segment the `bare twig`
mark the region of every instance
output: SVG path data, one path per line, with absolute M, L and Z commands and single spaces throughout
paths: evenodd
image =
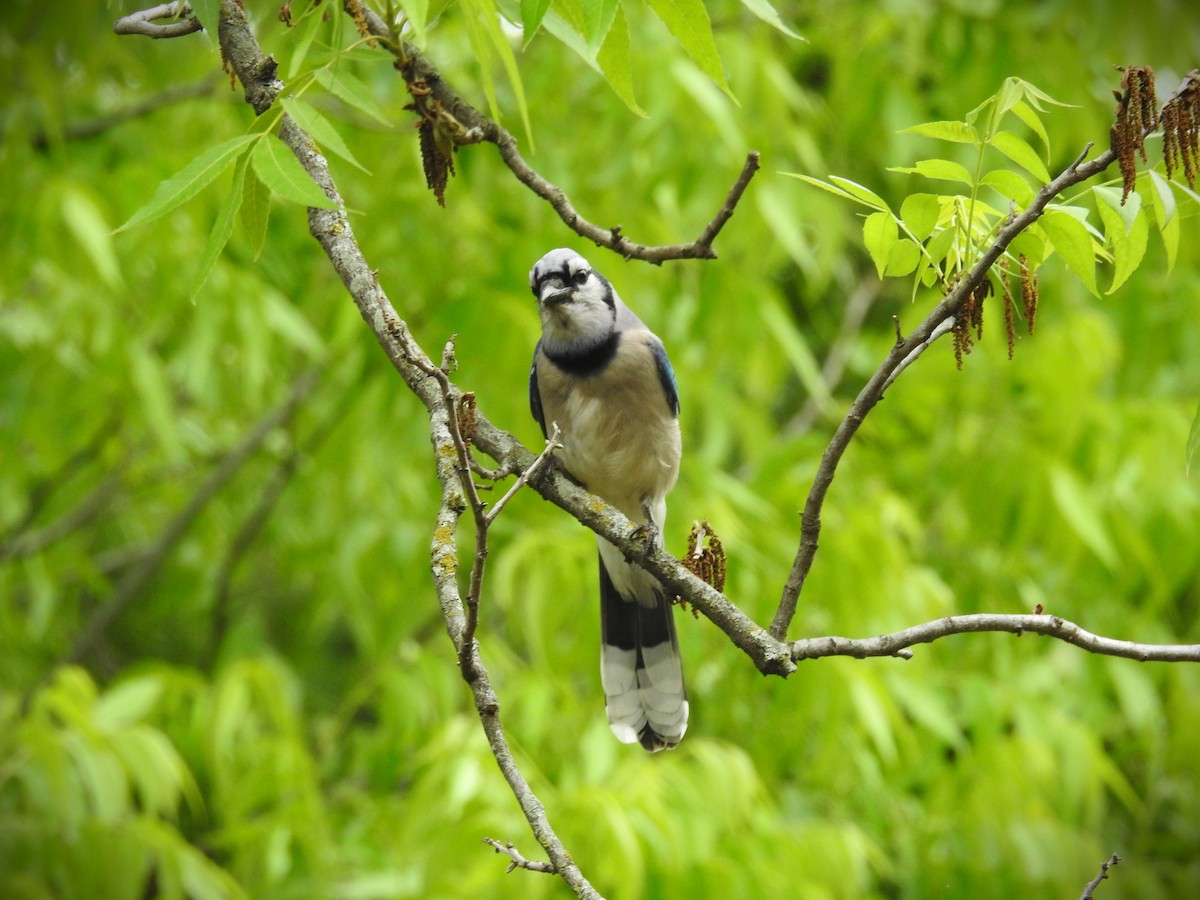
M 759 153 L 750 151 L 739 175 L 728 193 L 723 205 L 694 242 L 657 246 L 644 245 L 625 238 L 620 227 L 605 228 L 586 220 L 579 214 L 562 189 L 547 180 L 529 166 L 519 151 L 516 139 L 500 125 L 478 111 L 451 87 L 419 49 L 410 44 L 396 45 L 392 34 L 384 20 L 371 10 L 358 3 L 346 3 L 347 10 L 364 21 L 369 34 L 377 38 L 397 56 L 400 67 L 410 84 L 418 81 L 434 100 L 456 120 L 471 137 L 466 143 L 487 142 L 495 144 L 504 163 L 521 183 L 550 204 L 563 222 L 574 232 L 629 259 L 638 259 L 657 264 L 670 260 L 687 259 L 714 259 L 718 256 L 712 245 L 722 228 L 732 216 L 749 183 L 759 168 Z
M 175 38 L 200 31 L 204 27 L 195 17 L 189 4 L 180 0 L 175 1 L 139 11 L 125 16 L 118 20 L 112 28 L 117 35 L 141 35 L 156 39 Z M 168 24 L 158 24 L 155 20 L 169 18 L 176 20 Z
M 546 442 L 546 446 L 530 466 L 523 471 L 509 489 L 493 506 L 485 517 L 486 522 L 490 525 L 498 516 L 505 506 L 518 491 L 536 474 L 538 470 L 562 445 L 559 441 L 561 432 L 557 423 L 553 423 L 551 433 Z
M 22 558 L 36 555 L 64 538 L 88 522 L 105 509 L 121 484 L 122 469 L 113 470 L 72 509 L 54 521 L 40 528 L 22 533 L 12 539 L 0 542 L 0 562 L 13 558 Z
M 1109 870 L 1119 864 L 1122 860 L 1118 854 L 1113 853 L 1109 858 L 1101 863 L 1099 873 L 1086 885 L 1082 894 L 1080 900 L 1093 900 L 1094 892 L 1101 882 L 1108 878 Z
M 506 868 L 506 873 L 510 873 L 518 868 L 541 873 L 556 874 L 557 870 L 551 863 L 529 860 L 522 855 L 515 847 L 511 841 L 505 842 L 485 837 L 481 841 L 493 847 L 496 853 L 503 854 L 509 857 L 510 861 Z
M 1048 614 L 971 614 L 947 617 L 907 628 L 897 632 L 869 638 L 853 639 L 838 637 L 824 637 L 801 639 L 789 643 L 791 658 L 796 661 L 833 656 L 860 658 L 892 656 L 911 659 L 909 647 L 957 634 L 989 632 L 1005 632 L 1020 635 L 1027 632 L 1055 638 L 1094 653 L 1143 661 L 1174 662 L 1200 662 L 1200 644 L 1148 644 L 1110 638 L 1094 634 L 1067 620 Z
M 221 82 L 217 77 L 208 77 L 191 83 L 169 86 L 139 101 L 107 114 L 69 123 L 63 128 L 60 134 L 40 130 L 33 135 L 31 142 L 34 149 L 45 150 L 55 138 L 60 137 L 64 140 L 81 140 L 95 137 L 120 124 L 149 114 L 161 108 L 186 100 L 205 97 L 213 93 Z
M 86 465 L 97 457 L 104 445 L 117 431 L 120 420 L 116 415 L 110 415 L 97 429 L 84 445 L 74 452 L 55 470 L 34 480 L 28 488 L 26 508 L 23 513 L 0 537 L 0 560 L 13 554 L 12 545 L 20 542 L 24 533 L 38 517 L 57 492 L 65 488 Z

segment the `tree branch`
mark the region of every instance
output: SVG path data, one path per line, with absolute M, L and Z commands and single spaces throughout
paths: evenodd
M 61 138 L 65 140 L 81 140 L 95 137 L 120 124 L 146 115 L 166 106 L 185 100 L 205 97 L 213 93 L 221 82 L 218 78 L 211 76 L 191 83 L 171 85 L 139 101 L 110 113 L 69 123 L 61 130 Z M 40 130 L 32 136 L 31 143 L 36 150 L 45 150 L 60 134 Z
M 1093 653 L 1144 661 L 1175 662 L 1200 662 L 1200 644 L 1148 644 L 1110 638 L 1094 634 L 1069 621 L 1050 614 L 985 614 L 951 616 L 907 628 L 897 632 L 869 638 L 853 639 L 833 636 L 803 639 L 790 642 L 791 658 L 795 661 L 834 656 L 861 658 L 891 656 L 911 659 L 909 647 L 957 634 L 988 632 L 1005 632 L 1020 635 L 1027 632 L 1055 638 Z
M 121 18 L 114 25 L 114 32 L 119 35 L 141 35 L 156 39 L 164 39 L 178 37 L 197 32 L 204 27 L 195 17 L 189 4 L 180 0 L 132 13 Z M 155 20 L 169 18 L 177 20 L 167 24 L 158 24 Z
M 1122 861 L 1121 857 L 1114 852 L 1111 857 L 1101 863 L 1099 873 L 1086 885 L 1082 894 L 1080 900 L 1093 900 L 1094 892 L 1101 882 L 1108 878 L 1109 870 L 1114 867 Z
M 493 847 L 495 852 L 509 856 L 511 860 L 505 870 L 507 874 L 518 868 L 541 873 L 556 874 L 557 870 L 550 863 L 528 860 L 517 850 L 512 842 L 502 842 L 498 840 L 484 837 L 482 842 Z
M 797 661 L 831 655 L 909 655 L 908 646 L 957 633 L 991 630 L 1047 634 L 1091 651 L 1139 659 L 1200 660 L 1200 646 L 1138 644 L 1099 637 L 1054 616 L 958 616 L 871 639 L 820 638 L 788 643 L 782 639 L 794 613 L 795 601 L 816 549 L 820 508 L 840 458 L 863 417 L 879 400 L 890 376 L 927 343 L 940 324 L 956 314 L 971 291 L 1017 233 L 1037 218 L 1052 196 L 1106 168 L 1113 158 L 1110 152 L 1083 166 L 1078 162 L 1044 188 L 1030 208 L 1005 225 L 979 263 L 908 338 L 900 340 L 852 406 L 826 452 L 806 508 L 804 540 L 793 569 L 791 607 L 776 614 L 777 635 L 764 630 L 716 590 L 695 577 L 659 546 L 646 553 L 644 532 L 621 513 L 571 482 L 552 466 L 534 470 L 537 459 L 513 437 L 474 412 L 472 443 L 499 463 L 499 471 L 523 473 L 531 487 L 642 564 L 671 592 L 684 597 L 728 635 L 764 673 L 786 675 L 795 670 Z M 500 722 L 499 704 L 472 633 L 458 584 L 459 560 L 455 539 L 462 514 L 471 506 L 474 515 L 483 504 L 469 503 L 471 462 L 456 414 L 464 394 L 416 343 L 361 253 L 323 155 L 286 113 L 281 119 L 279 135 L 337 209 L 308 209 L 309 227 L 396 370 L 428 410 L 435 463 L 442 496 L 430 546 L 434 586 L 448 634 L 459 658 L 493 755 L 552 867 L 581 898 L 599 896 L 577 867 L 550 826 L 546 812 L 515 763 Z M 259 114 L 268 109 L 284 85 L 276 79 L 273 59 L 264 56 L 237 2 L 223 0 L 218 32 L 222 50 L 245 89 L 247 100 Z M 752 157 L 713 224 L 702 235 L 714 236 L 729 217 L 757 165 Z M 624 253 L 633 247 L 613 229 L 605 245 Z M 431 89 L 449 91 L 438 78 Z M 463 102 L 450 91 L 448 102 Z M 464 104 L 482 123 L 488 122 Z
M 783 640 L 794 617 L 798 600 L 817 550 L 821 524 L 821 510 L 840 461 L 866 416 L 882 398 L 884 392 L 899 371 L 911 364 L 934 340 L 947 321 L 955 317 L 1015 237 L 1039 218 L 1052 199 L 1068 188 L 1102 172 L 1115 161 L 1116 155 L 1111 149 L 1084 164 L 1090 144 L 1070 166 L 1040 190 L 1030 205 L 1000 228 L 995 239 L 972 268 L 908 337 L 897 342 L 853 402 L 825 450 L 803 509 L 800 544 L 770 629 L 776 639 Z
M 490 142 L 496 145 L 502 160 L 519 181 L 551 205 L 562 221 L 574 232 L 629 259 L 638 259 L 656 264 L 677 259 L 715 259 L 718 255 L 711 245 L 732 216 L 749 183 L 759 168 L 759 152 L 750 151 L 740 173 L 719 210 L 694 241 L 683 244 L 649 246 L 629 240 L 622 233 L 620 226 L 605 228 L 584 219 L 576 210 L 563 190 L 540 175 L 522 158 L 516 139 L 497 123 L 477 110 L 452 88 L 418 48 L 408 43 L 397 44 L 395 36 L 381 17 L 361 4 L 348 0 L 344 4 L 348 12 L 364 21 L 369 35 L 378 39 L 393 52 L 409 84 L 419 82 L 430 91 L 431 97 L 463 126 L 463 133 L 471 136 L 462 143 Z

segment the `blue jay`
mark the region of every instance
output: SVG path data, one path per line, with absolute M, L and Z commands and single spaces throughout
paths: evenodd
M 666 510 L 665 497 L 677 479 L 681 453 L 677 385 L 663 344 L 620 299 L 609 282 L 582 257 L 570 249 L 554 249 L 541 258 L 530 271 L 530 286 L 538 302 L 543 334 L 535 349 L 530 378 L 530 410 L 546 435 L 557 423 L 562 448 L 557 455 L 570 477 L 636 522 L 648 526 L 653 541 L 660 541 Z M 610 728 L 622 743 L 640 742 L 649 752 L 675 747 L 686 732 L 689 710 L 671 605 L 659 581 L 605 540 L 598 538 L 601 617 L 601 674 Z

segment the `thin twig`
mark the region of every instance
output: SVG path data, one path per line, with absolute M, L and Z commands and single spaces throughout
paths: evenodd
M 536 474 L 538 470 L 562 445 L 559 441 L 561 432 L 557 423 L 553 423 L 551 434 L 546 440 L 546 446 L 530 466 L 525 469 L 505 494 L 495 503 L 490 511 L 485 515 L 485 520 L 489 526 L 498 516 L 510 499 Z
M 400 59 L 411 81 L 420 81 L 436 102 L 462 125 L 465 133 L 472 135 L 470 143 L 487 142 L 495 144 L 502 160 L 519 181 L 551 205 L 562 221 L 574 232 L 629 259 L 637 259 L 657 264 L 670 260 L 687 259 L 715 259 L 717 254 L 712 245 L 722 228 L 732 216 L 748 185 L 759 168 L 759 152 L 750 151 L 739 175 L 728 193 L 722 206 L 696 239 L 688 243 L 657 246 L 640 244 L 625 237 L 619 227 L 607 228 L 594 224 L 581 216 L 560 187 L 550 182 L 529 166 L 519 151 L 516 139 L 497 123 L 474 108 L 441 77 L 437 70 L 418 48 L 410 44 L 397 45 L 389 28 L 382 18 L 364 5 L 345 3 L 348 12 L 365 22 L 368 32 Z
M 86 442 L 53 471 L 32 481 L 27 490 L 26 508 L 18 520 L 10 525 L 0 538 L 0 548 L 19 538 L 24 531 L 29 528 L 57 492 L 65 488 L 86 465 L 98 456 L 105 443 L 116 433 L 121 420 L 115 415 L 110 415 Z M 0 559 L 6 554 L 1 548 Z
M 919 355 L 945 321 L 956 315 L 1015 237 L 1037 220 L 1051 200 L 1063 191 L 1103 171 L 1117 159 L 1111 148 L 1089 162 L 1083 163 L 1091 144 L 1057 177 L 1042 188 L 1028 207 L 1000 228 L 996 237 L 969 272 L 906 339 L 897 342 L 853 402 L 825 450 L 803 509 L 800 544 L 770 629 L 772 636 L 783 641 L 795 613 L 798 599 L 816 554 L 821 526 L 821 510 L 840 461 L 866 416 L 882 397 L 895 372 L 911 363 L 914 352 Z
M 927 643 L 953 635 L 984 632 L 1011 633 L 1019 636 L 1027 632 L 1058 639 L 1093 653 L 1144 661 L 1173 662 L 1200 662 L 1200 644 L 1149 644 L 1110 638 L 1094 634 L 1072 622 L 1050 614 L 995 614 L 983 613 L 946 617 L 875 637 L 855 639 L 832 636 L 802 639 L 790 642 L 791 658 L 795 661 L 836 656 L 847 656 L 860 659 L 872 657 L 892 657 L 911 658 L 912 652 L 908 648 L 916 644 Z
M 149 114 L 161 108 L 186 100 L 205 97 L 215 92 L 221 80 L 212 76 L 190 83 L 170 86 L 138 101 L 107 114 L 65 124 L 60 133 L 51 133 L 41 129 L 31 137 L 31 145 L 38 150 L 44 150 L 58 137 L 64 140 L 82 140 L 95 137 L 123 123 Z
M 119 35 L 140 35 L 156 39 L 165 39 L 179 37 L 199 31 L 204 27 L 195 17 L 189 3 L 176 1 L 131 13 L 121 18 L 113 26 L 114 32 Z M 155 20 L 169 18 L 177 20 L 167 24 L 158 24 Z
M 1099 873 L 1086 885 L 1082 894 L 1080 900 L 1093 900 L 1093 893 L 1102 881 L 1108 878 L 1109 870 L 1119 864 L 1122 860 L 1118 854 L 1113 853 L 1109 858 L 1101 863 Z
M 557 870 L 551 863 L 526 859 L 517 849 L 512 842 L 504 842 L 491 838 L 484 837 L 482 842 L 493 847 L 496 853 L 503 854 L 509 857 L 510 861 L 506 868 L 506 873 L 510 873 L 518 868 L 530 871 L 548 874 L 556 874 Z

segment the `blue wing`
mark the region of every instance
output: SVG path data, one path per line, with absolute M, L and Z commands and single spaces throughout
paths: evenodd
M 537 379 L 537 359 L 541 345 L 540 339 L 535 348 L 533 360 L 530 371 L 529 386 L 529 396 L 531 413 L 541 428 L 544 437 L 548 437 L 545 424 L 544 416 Z
M 680 406 L 676 380 L 670 361 L 662 344 L 656 340 L 652 344 L 652 350 L 655 360 L 660 383 L 663 388 L 668 405 L 674 415 L 678 416 Z

